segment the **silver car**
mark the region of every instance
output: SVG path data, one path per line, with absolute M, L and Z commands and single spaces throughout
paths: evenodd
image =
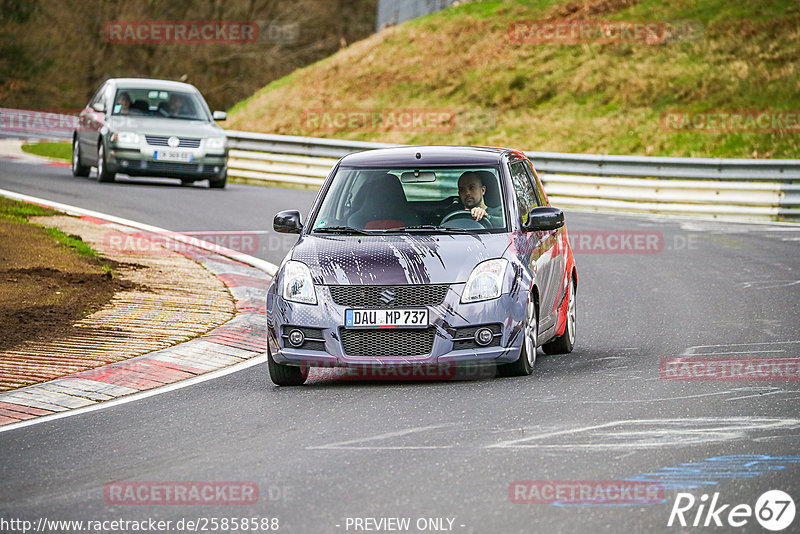
M 228 149 L 224 132 L 214 121 L 226 120 L 226 113 L 221 111 L 211 112 L 200 92 L 192 85 L 179 82 L 148 79 L 121 78 L 105 80 L 80 114 L 77 129 L 73 135 L 72 171 L 74 176 L 88 176 L 92 166 L 96 167 L 99 182 L 112 182 L 118 172 L 132 176 L 148 176 L 178 178 L 183 184 L 207 179 L 211 188 L 224 188 L 226 184 Z

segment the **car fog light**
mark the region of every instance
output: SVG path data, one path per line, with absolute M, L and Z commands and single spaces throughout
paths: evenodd
M 489 345 L 492 341 L 494 336 L 493 332 L 488 328 L 479 328 L 475 333 L 474 339 L 476 343 L 481 346 L 485 346 Z
M 289 341 L 292 346 L 297 347 L 301 346 L 304 342 L 304 336 L 303 332 L 297 329 L 293 329 L 289 334 Z

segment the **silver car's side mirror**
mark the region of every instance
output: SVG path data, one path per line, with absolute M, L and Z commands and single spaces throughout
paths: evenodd
M 92 105 L 92 109 L 96 111 L 101 113 L 105 111 L 105 107 L 103 103 L 101 102 L 97 102 L 93 104 Z
M 223 111 L 213 111 L 212 116 L 214 121 L 225 121 L 227 117 L 227 113 Z

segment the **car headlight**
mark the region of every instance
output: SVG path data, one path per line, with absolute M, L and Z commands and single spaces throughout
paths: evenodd
M 126 144 L 139 144 L 139 137 L 137 133 L 131 132 L 117 132 L 112 135 L 111 140 L 113 142 L 121 143 Z
M 500 296 L 502 288 L 505 271 L 508 264 L 508 260 L 500 258 L 485 261 L 477 265 L 473 270 L 467 280 L 461 299 L 461 303 L 469 303 L 492 299 Z
M 310 270 L 307 265 L 301 262 L 291 260 L 286 262 L 283 272 L 282 283 L 282 295 L 285 300 L 302 303 L 313 304 L 317 304 L 314 286 Z
M 224 149 L 226 142 L 226 137 L 219 137 L 217 138 L 208 138 L 206 141 L 206 149 Z

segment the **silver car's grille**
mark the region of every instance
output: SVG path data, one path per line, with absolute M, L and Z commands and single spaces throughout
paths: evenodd
M 145 138 L 148 144 L 152 146 L 161 146 L 168 147 L 168 141 L 169 137 L 163 136 L 156 136 L 146 135 Z M 183 148 L 199 148 L 201 139 L 197 138 L 179 138 L 179 143 L 178 147 Z
M 429 306 L 441 304 L 448 290 L 448 285 L 330 285 L 331 297 L 337 305 L 356 307 L 378 307 L 385 308 L 415 306 Z
M 344 351 L 349 356 L 382 357 L 397 357 L 420 356 L 430 354 L 435 336 L 435 329 L 431 327 L 425 329 L 378 329 L 374 330 L 358 329 L 340 329 L 341 338 Z

